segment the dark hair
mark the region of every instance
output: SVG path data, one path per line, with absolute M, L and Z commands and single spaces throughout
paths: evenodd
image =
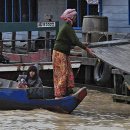
M 35 72 L 35 76 L 32 78 L 35 79 L 37 78 L 37 67 L 35 66 L 30 66 L 27 71 L 27 78 L 31 77 L 30 76 L 29 74 L 31 70 L 32 71 Z

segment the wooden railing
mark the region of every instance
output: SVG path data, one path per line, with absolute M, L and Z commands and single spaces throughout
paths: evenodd
M 12 34 L 12 38 L 9 40 L 7 41 L 10 41 L 12 46 L 11 49 L 12 47 L 12 51 L 15 51 L 15 43 L 16 41 L 20 41 L 20 39 L 16 39 L 16 32 L 18 32 L 27 31 L 28 33 L 28 38 L 24 40 L 27 41 L 27 51 L 29 51 L 31 45 L 31 41 L 35 39 L 32 39 L 32 31 L 45 31 L 47 32 L 52 31 L 56 31 L 56 35 L 57 35 L 59 28 L 59 22 L 11 22 L 3 23 L 5 22 L 0 22 L 0 54 L 2 54 L 3 46 L 3 42 L 7 40 L 2 39 L 2 33 L 5 32 L 11 32 Z M 48 36 L 47 38 L 49 38 Z

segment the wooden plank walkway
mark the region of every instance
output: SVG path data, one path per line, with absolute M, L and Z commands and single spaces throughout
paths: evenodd
M 3 72 L 12 72 L 23 71 L 27 71 L 29 67 L 30 66 L 36 64 L 37 64 L 37 62 L 34 62 L 30 63 L 16 63 L 4 64 L 0 64 L 0 73 Z M 52 62 L 38 62 L 39 68 L 39 70 L 52 70 L 53 68 Z M 71 66 L 73 69 L 76 68 L 78 69 L 80 67 L 81 63 L 81 61 L 78 61 L 74 60 L 76 61 L 71 61 Z
M 113 66 L 114 67 L 119 69 L 126 73 L 130 74 L 130 40 L 121 41 L 117 40 L 119 41 L 115 41 L 111 42 L 113 41 L 101 42 L 93 43 L 91 46 L 91 47 L 94 52 L 96 56 L 97 57 L 103 61 Z M 95 43 L 95 48 L 94 46 Z

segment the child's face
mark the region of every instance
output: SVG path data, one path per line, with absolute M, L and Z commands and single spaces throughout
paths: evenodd
M 29 74 L 32 79 L 35 75 L 35 72 L 34 71 L 30 71 Z

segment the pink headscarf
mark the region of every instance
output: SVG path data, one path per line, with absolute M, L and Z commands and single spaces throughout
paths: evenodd
M 66 9 L 60 17 L 62 19 L 67 22 L 70 21 L 72 25 L 73 21 L 73 17 L 76 16 L 77 13 L 75 9 Z

